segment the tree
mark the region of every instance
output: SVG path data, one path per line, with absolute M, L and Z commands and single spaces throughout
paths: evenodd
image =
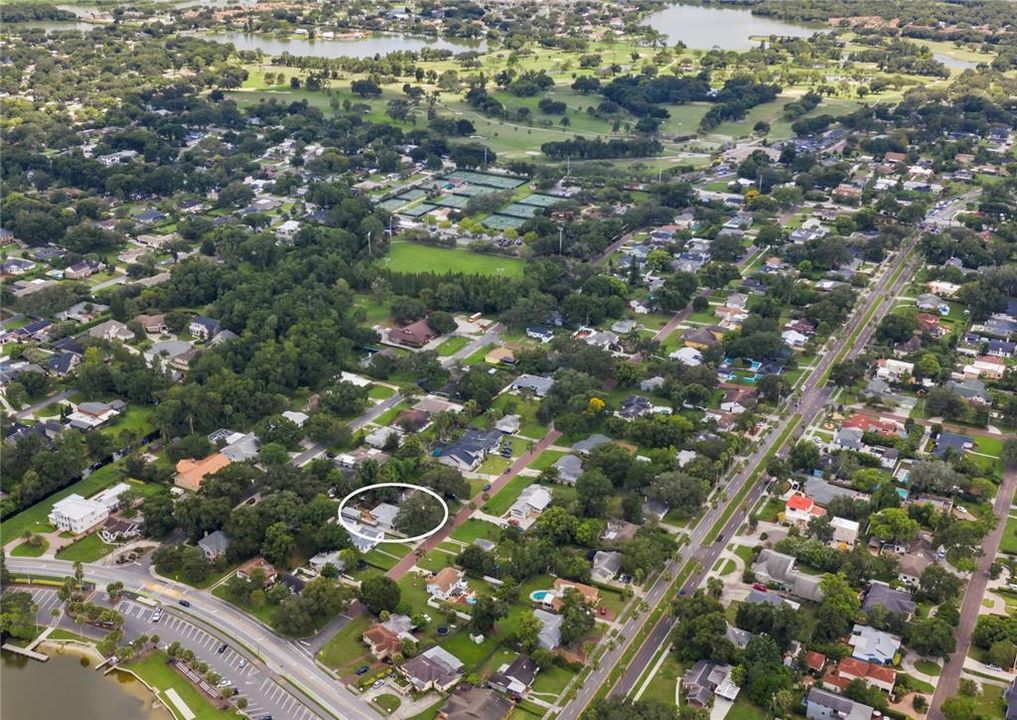
M 437 528 L 445 515 L 445 510 L 437 500 L 429 494 L 422 492 L 415 492 L 400 503 L 394 522 L 395 528 L 407 536 L 414 537 L 428 532 Z
M 401 601 L 401 590 L 394 580 L 383 575 L 368 577 L 362 582 L 359 594 L 359 598 L 371 612 L 377 615 L 384 611 L 393 612 Z
M 938 563 L 933 563 L 925 568 L 921 575 L 918 590 L 916 594 L 917 598 L 939 604 L 957 598 L 963 586 L 963 581 Z
M 276 566 L 283 567 L 287 566 L 291 555 L 295 547 L 295 541 L 286 522 L 276 522 L 266 528 L 264 541 L 261 548 L 262 555 Z
M 904 640 L 909 647 L 920 654 L 932 656 L 946 657 L 954 651 L 956 645 L 953 629 L 948 623 L 936 617 L 914 620 L 904 627 Z
M 909 517 L 908 512 L 900 508 L 886 508 L 871 516 L 870 521 L 870 531 L 877 537 L 885 541 L 909 541 L 917 537 L 920 527 L 917 521 Z
M 535 651 L 538 647 L 538 642 L 539 634 L 544 624 L 531 612 L 523 615 L 518 622 L 515 633 L 516 637 L 524 651 L 531 653 Z
M 789 460 L 792 467 L 798 470 L 809 472 L 818 467 L 820 460 L 820 453 L 815 444 L 803 440 L 796 443 L 789 453 Z
M 816 613 L 817 621 L 815 633 L 818 640 L 825 641 L 833 641 L 846 633 L 857 616 L 860 609 L 860 602 L 857 594 L 843 575 L 827 574 L 820 582 L 820 588 L 825 595 Z
M 682 471 L 674 471 L 660 474 L 652 483 L 647 492 L 649 496 L 665 502 L 680 518 L 690 518 L 700 511 L 709 491 L 709 486 L 706 481 Z
M 680 659 L 691 662 L 701 659 L 711 659 L 721 662 L 726 662 L 734 655 L 734 646 L 726 637 L 727 623 L 724 613 L 723 605 L 717 600 L 698 590 L 691 597 L 678 597 L 673 606 L 673 612 L 678 620 L 674 633 L 674 649 Z
M 119 581 L 109 583 L 106 587 L 106 590 L 111 604 L 115 605 L 124 588 L 124 584 Z
M 375 81 L 368 79 L 358 79 L 351 82 L 351 91 L 355 94 L 365 99 L 381 97 L 382 92 L 381 88 Z
M 36 620 L 37 606 L 30 592 L 8 590 L 0 594 L 0 638 L 5 639 L 10 638 L 22 640 L 30 640 L 36 636 Z
M 497 620 L 507 614 L 507 609 L 503 603 L 491 597 L 481 596 L 472 607 L 472 616 L 470 627 L 475 634 L 485 634 L 493 629 Z
M 564 594 L 561 614 L 563 618 L 560 628 L 560 636 L 562 644 L 568 646 L 584 638 L 593 629 L 595 622 L 592 612 L 586 603 L 583 595 L 570 587 Z

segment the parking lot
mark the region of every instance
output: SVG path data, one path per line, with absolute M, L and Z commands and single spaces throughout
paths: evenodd
M 132 600 L 123 599 L 114 608 L 124 616 L 125 639 L 130 640 L 142 634 L 157 634 L 163 647 L 177 640 L 184 648 L 192 650 L 196 657 L 229 682 L 249 701 L 245 713 L 256 720 L 270 715 L 275 719 L 298 720 L 317 720 L 320 716 L 302 703 L 263 668 L 241 653 L 227 641 L 227 647 L 222 653 L 218 652 L 224 641 L 201 628 L 180 615 L 170 606 L 164 606 L 160 622 L 153 622 L 154 608 Z M 56 590 L 49 588 L 30 588 L 38 607 L 37 623 L 45 627 L 53 622 L 51 611 L 61 606 Z M 94 627 L 76 625 L 68 618 L 62 616 L 60 626 L 73 632 L 99 639 L 105 633 Z M 92 601 L 101 603 L 105 598 L 103 593 L 97 593 Z
M 217 652 L 224 641 L 176 614 L 172 607 L 165 605 L 161 620 L 157 623 L 151 622 L 155 609 L 130 600 L 121 600 L 115 608 L 123 614 L 129 637 L 140 633 L 159 634 L 161 645 L 167 645 L 176 640 L 184 647 L 193 651 L 196 657 L 225 679 L 229 680 L 249 702 L 245 711 L 252 719 L 267 715 L 295 720 L 313 720 L 320 717 L 304 705 L 265 671 L 227 642 L 227 649 L 221 653 Z

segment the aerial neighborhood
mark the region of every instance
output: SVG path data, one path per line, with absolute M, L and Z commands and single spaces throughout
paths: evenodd
M 468 720 L 984 719 L 1017 717 L 1017 23 L 1008 1 L 758 0 L 751 3 L 452 1 L 227 4 L 202 1 L 167 5 L 16 3 L 2 9 L 3 194 L 0 198 L 0 499 L 5 669 L 9 652 L 39 663 L 74 646 L 108 670 L 134 673 L 172 718 Z M 43 710 L 4 677 L 12 718 Z

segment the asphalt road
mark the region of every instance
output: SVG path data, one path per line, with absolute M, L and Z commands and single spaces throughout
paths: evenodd
M 249 663 L 270 678 L 315 715 L 332 716 L 346 720 L 378 720 L 374 710 L 315 664 L 309 651 L 298 643 L 285 640 L 254 618 L 206 592 L 169 580 L 152 577 L 139 565 L 111 567 L 87 564 L 84 575 L 101 589 L 114 580 L 123 582 L 126 590 L 138 593 L 164 604 L 173 615 L 224 641 L 250 658 Z M 65 576 L 73 574 L 73 566 L 71 562 L 42 558 L 11 558 L 7 560 L 7 567 L 14 573 Z M 179 607 L 177 600 L 185 598 L 191 603 L 189 608 Z M 285 713 L 277 715 L 273 717 L 291 717 Z M 161 638 L 164 634 L 161 626 L 158 633 Z
M 787 442 L 791 442 L 814 420 L 830 397 L 830 390 L 819 382 L 847 345 L 848 341 L 874 306 L 884 312 L 910 278 L 910 273 L 906 270 L 891 284 L 894 273 L 906 263 L 915 241 L 909 240 L 885 268 L 859 308 L 853 313 L 851 321 L 835 337 L 832 344 L 805 381 L 798 401 L 789 406 L 790 415 L 778 423 L 759 444 L 744 464 L 742 470 L 725 485 L 724 490 L 727 499 L 736 496 L 792 422 L 799 430 L 788 435 Z M 647 593 L 645 601 L 651 609 L 664 598 L 672 577 L 691 559 L 701 564 L 679 590 L 687 594 L 693 592 L 716 561 L 726 542 L 745 519 L 746 511 L 757 501 L 763 490 L 762 484 L 756 484 L 722 528 L 718 541 L 709 546 L 703 544 L 708 532 L 720 518 L 728 502 L 708 510 L 692 530 L 689 544 L 685 546 L 678 561 L 671 560 Z M 628 621 L 618 635 L 623 639 L 614 649 L 607 651 L 572 701 L 562 709 L 558 720 L 576 720 L 599 690 L 645 622 L 647 613 L 643 613 Z M 611 696 L 623 696 L 630 692 L 653 657 L 667 641 L 674 621 L 666 614 L 653 628 L 629 664 L 620 680 L 610 691 Z M 858 335 L 846 354 L 851 358 L 863 349 L 877 323 L 871 322 Z
M 1007 519 L 1017 486 L 1017 470 L 1011 469 L 1004 474 L 1004 481 L 997 493 L 993 508 L 994 513 L 999 521 L 994 529 L 982 540 L 982 554 L 977 563 L 977 568 L 968 582 L 960 609 L 960 621 L 955 632 L 956 648 L 945 665 L 938 679 L 928 714 L 928 720 L 944 720 L 942 705 L 947 698 L 957 694 L 965 660 L 969 651 L 971 640 L 989 578 L 989 568 L 996 558 L 1001 540 L 1007 524 Z

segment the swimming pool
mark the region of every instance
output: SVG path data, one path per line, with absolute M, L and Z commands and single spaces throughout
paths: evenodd
M 553 592 L 549 590 L 539 590 L 531 592 L 530 597 L 531 600 L 537 602 L 545 602 L 553 596 Z

